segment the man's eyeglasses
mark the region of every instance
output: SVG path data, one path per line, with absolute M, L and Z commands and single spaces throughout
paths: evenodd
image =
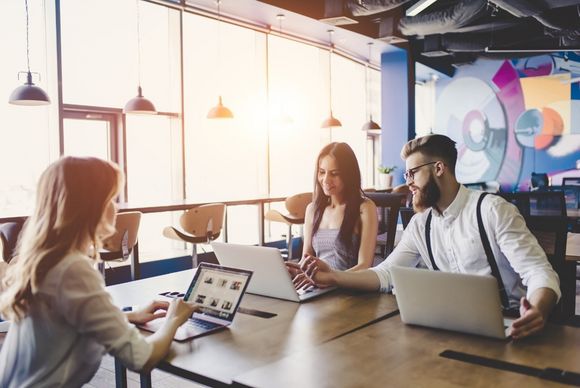
M 433 161 L 418 166 L 410 169 L 406 171 L 405 172 L 403 176 L 404 176 L 405 181 L 412 180 L 414 180 L 414 176 L 417 171 L 421 168 L 425 166 L 437 163 L 439 161 Z

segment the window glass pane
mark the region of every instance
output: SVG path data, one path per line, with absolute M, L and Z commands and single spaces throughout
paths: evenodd
M 312 192 L 313 186 L 314 163 L 319 150 L 330 140 L 328 130 L 319 127 L 328 114 L 328 52 L 317 48 L 275 36 L 268 36 L 269 91 L 271 119 L 270 132 L 270 192 L 273 197 L 290 195 L 302 192 Z
M 180 166 L 179 127 L 177 120 L 167 116 L 133 115 L 127 115 L 126 119 L 127 131 L 126 135 L 127 147 L 127 169 L 128 201 L 133 204 L 165 204 L 180 199 L 182 195 L 177 181 L 182 179 Z
M 191 14 L 184 14 L 185 119 L 186 180 L 187 198 L 197 202 L 255 198 L 267 195 L 266 133 L 267 111 L 266 103 L 265 34 Z M 206 119 L 207 112 L 217 104 L 220 94 L 223 98 L 223 103 L 235 114 L 233 119 Z
M 128 201 L 131 206 L 170 204 L 182 198 L 181 185 L 182 176 L 181 169 L 180 125 L 178 120 L 169 116 L 127 115 L 126 120 L 127 130 L 126 134 L 127 144 L 127 175 Z M 163 228 L 167 226 L 174 226 L 179 227 L 179 218 L 181 212 L 164 212 L 144 215 L 141 222 L 139 234 L 140 254 L 142 261 L 156 260 L 162 258 L 180 256 L 188 253 L 184 250 L 186 245 L 169 239 L 162 235 Z
M 367 182 L 367 177 L 364 172 L 367 164 L 367 156 L 366 147 L 367 132 L 361 130 L 364 123 L 368 121 L 366 101 L 365 80 L 365 66 L 347 59 L 338 55 L 332 54 L 332 75 L 333 109 L 335 116 L 342 122 L 342 127 L 332 129 L 332 140 L 335 141 L 348 143 L 354 151 L 357 158 L 362 178 L 362 187 L 366 187 L 370 186 Z
M 115 107 L 122 108 L 128 100 L 137 94 L 138 79 L 140 73 L 144 96 L 151 100 L 159 111 L 177 111 L 179 106 L 178 31 L 179 12 L 165 7 L 142 1 L 139 2 L 141 55 L 140 69 L 138 65 L 137 9 L 136 0 L 107 0 L 93 1 L 61 0 L 62 18 L 63 97 L 65 103 L 96 106 Z
M 68 156 L 78 156 L 83 157 L 90 156 L 108 160 L 110 159 L 110 129 L 108 121 L 90 120 L 64 119 L 64 154 Z
M 27 71 L 26 58 L 26 23 L 24 2 L 20 0 L 1 0 L 0 5 L 0 51 L 2 53 L 0 77 L 0 115 L 3 123 L 0 128 L 0 165 L 4 166 L 0 175 L 0 212 L 1 216 L 26 215 L 32 211 L 37 180 L 42 172 L 50 162 L 58 157 L 58 137 L 57 98 L 54 88 L 56 74 L 53 67 L 54 56 L 47 57 L 54 44 L 54 22 L 52 2 L 34 1 L 29 3 L 30 61 L 31 72 L 39 72 L 40 76 L 33 74 L 33 82 L 45 90 L 53 102 L 49 106 L 21 106 L 8 104 L 7 100 L 14 89 L 24 84 L 23 73 L 18 80 L 18 71 Z

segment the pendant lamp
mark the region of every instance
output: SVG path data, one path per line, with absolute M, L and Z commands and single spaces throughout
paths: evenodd
M 154 104 L 149 100 L 143 96 L 141 84 L 141 52 L 140 29 L 140 12 L 139 0 L 136 0 L 136 4 L 137 30 L 138 66 L 138 91 L 137 96 L 128 101 L 124 107 L 123 112 L 127 114 L 157 114 Z
M 362 126 L 362 130 L 373 133 L 382 129 L 379 124 L 373 121 L 372 116 L 372 89 L 369 85 L 370 81 L 369 71 L 369 67 L 371 55 L 371 50 L 373 42 L 368 43 L 369 50 L 368 59 L 367 63 L 365 67 L 365 88 L 367 100 L 367 107 L 369 114 L 369 121 Z
M 328 30 L 329 36 L 330 45 L 329 56 L 329 100 L 330 116 L 323 121 L 321 125 L 321 129 L 322 128 L 343 127 L 341 123 L 338 119 L 333 116 L 332 109 L 332 72 L 331 74 L 332 67 L 331 63 L 332 59 L 332 53 L 334 47 L 332 43 L 332 35 L 334 32 L 334 30 Z
M 229 119 L 234 117 L 232 111 L 223 104 L 221 94 L 218 97 L 218 104 L 209 110 L 207 117 L 209 119 Z M 217 10 L 217 24 L 218 22 L 217 47 L 218 51 L 216 68 L 219 66 L 221 57 L 220 42 L 220 29 L 221 23 L 220 10 L 220 6 L 221 0 L 216 0 Z
M 28 0 L 25 0 L 26 28 L 26 44 L 27 66 L 27 71 L 18 72 L 18 76 L 23 73 L 26 74 L 26 80 L 25 84 L 18 87 L 12 92 L 9 98 L 9 103 L 16 105 L 24 105 L 31 106 L 46 105 L 50 104 L 50 100 L 46 92 L 41 88 L 35 85 L 32 81 L 32 73 L 30 69 L 30 57 L 29 53 L 30 49 L 29 40 L 29 15 Z

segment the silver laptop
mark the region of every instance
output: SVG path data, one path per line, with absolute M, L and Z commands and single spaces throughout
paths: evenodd
M 249 270 L 253 272 L 253 276 L 248 288 L 249 293 L 297 302 L 301 302 L 318 296 L 333 290 L 335 288 L 318 288 L 312 287 L 305 290 L 296 290 L 279 250 L 275 248 L 259 246 L 253 246 L 216 242 L 211 243 L 220 264 Z
M 180 341 L 202 336 L 225 328 L 231 325 L 243 295 L 246 290 L 252 275 L 252 271 L 225 267 L 207 263 L 200 263 L 193 279 L 184 296 L 184 300 L 201 306 L 200 310 L 192 315 L 183 325 L 179 327 L 174 337 L 175 340 Z M 165 318 L 160 318 L 139 326 L 145 330 L 155 332 L 162 326 Z
M 421 269 L 398 267 L 390 267 L 390 271 L 394 284 L 394 290 L 399 308 L 402 321 L 406 323 L 462 332 L 497 338 L 504 338 L 508 336 L 512 320 L 504 319 L 496 279 L 491 276 L 483 276 L 451 273 Z

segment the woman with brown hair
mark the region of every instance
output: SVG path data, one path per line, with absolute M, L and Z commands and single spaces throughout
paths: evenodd
M 195 310 L 194 305 L 178 300 L 171 302 L 152 302 L 140 310 L 125 314 L 113 305 L 100 274 L 94 268 L 101 242 L 114 232 L 116 209 L 114 200 L 122 186 L 122 174 L 116 165 L 99 159 L 66 157 L 52 164 L 42 175 L 38 184 L 35 210 L 26 222 L 18 248 L 18 260 L 8 269 L 4 282 L 5 288 L 0 298 L 0 315 L 12 322 L 0 354 L 0 387 L 80 386 L 90 380 L 98 369 L 103 353 L 107 352 L 118 358 L 130 369 L 141 371 L 150 369 L 166 355 L 176 330 Z M 146 339 L 130 323 L 145 323 L 161 316 L 167 317 L 164 327 Z
M 373 262 L 376 242 L 378 223 L 376 207 L 372 201 L 364 196 L 361 186 L 361 174 L 355 154 L 348 144 L 334 142 L 325 146 L 318 155 L 315 169 L 313 202 L 308 205 L 305 216 L 303 258 L 316 256 L 329 264 L 333 269 L 354 271 L 369 268 Z M 301 275 L 295 278 L 296 287 L 303 286 Z

